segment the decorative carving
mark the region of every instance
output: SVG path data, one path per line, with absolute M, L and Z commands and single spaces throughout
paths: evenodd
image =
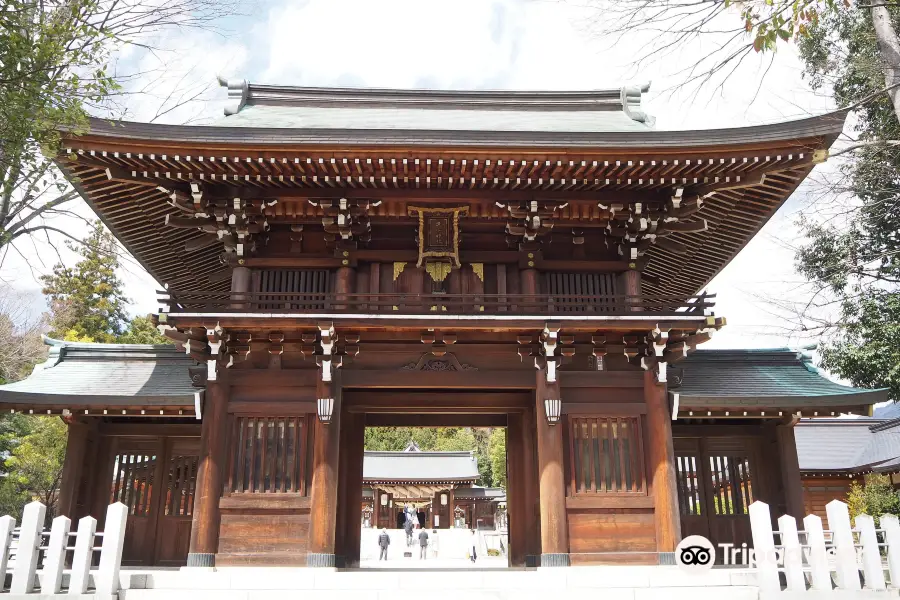
M 232 263 L 254 252 L 259 242 L 265 244 L 269 240 L 265 234 L 270 228 L 265 215 L 266 207 L 275 204 L 276 200 L 270 200 L 233 198 L 229 199 L 213 197 L 206 194 L 199 183 L 190 183 L 191 191 L 190 195 L 177 190 L 170 193 L 171 205 L 187 216 L 166 215 L 165 224 L 171 227 L 186 229 L 197 229 L 208 235 L 203 237 L 189 240 L 185 243 L 185 250 L 189 252 L 194 251 L 218 241 L 222 243 L 225 251 L 223 262 Z
M 438 282 L 444 281 L 451 271 L 452 267 L 450 263 L 442 262 L 428 262 L 425 267 L 426 271 L 432 279 L 433 281 Z
M 393 262 L 393 280 L 396 281 L 400 275 L 404 270 L 407 263 L 405 262 Z
M 368 214 L 369 209 L 380 205 L 382 201 L 358 200 L 349 200 L 345 198 L 339 199 L 309 199 L 310 204 L 320 207 L 325 215 L 322 219 L 323 227 L 326 233 L 326 241 L 338 251 L 355 250 L 360 242 L 364 243 L 369 241 L 371 237 L 371 226 Z
M 474 273 L 480 281 L 484 282 L 484 263 L 471 263 L 471 266 Z
M 448 259 L 450 264 L 455 267 L 461 266 L 458 254 L 459 244 L 459 216 L 468 214 L 468 207 L 458 207 L 444 208 L 408 206 L 408 214 L 412 216 L 418 216 L 418 248 L 419 252 L 416 266 L 420 267 L 429 258 Z
M 619 204 L 597 204 L 609 213 L 609 219 L 607 227 L 607 243 L 615 246 L 620 256 L 629 261 L 637 261 L 653 244 L 677 254 L 683 254 L 689 250 L 684 245 L 666 238 L 669 234 L 678 232 L 697 233 L 707 230 L 707 223 L 705 219 L 689 220 L 702 208 L 704 196 L 696 193 L 685 198 L 684 188 L 677 188 L 671 198 L 666 202 Z
M 452 372 L 473 371 L 477 371 L 477 368 L 465 363 L 460 363 L 454 353 L 447 353 L 439 357 L 435 357 L 429 352 L 425 352 L 417 362 L 404 365 L 400 370 L 409 371 L 448 371 Z
M 540 241 L 538 237 L 551 231 L 553 227 L 552 219 L 556 211 L 566 207 L 569 203 L 549 203 L 531 200 L 516 204 L 504 204 L 500 202 L 495 203 L 500 208 L 506 208 L 514 221 L 509 221 L 506 226 L 507 240 L 511 247 L 517 247 L 521 250 L 536 250 L 540 248 Z

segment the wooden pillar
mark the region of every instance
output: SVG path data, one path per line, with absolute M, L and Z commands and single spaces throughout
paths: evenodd
M 564 471 L 563 421 L 555 425 L 547 423 L 544 400 L 560 392 L 558 383 L 551 385 L 546 382 L 545 370 L 538 370 L 535 408 L 536 414 L 536 427 L 541 537 L 541 567 L 570 566 Z
M 355 280 L 355 273 L 354 269 L 348 266 L 342 266 L 337 269 L 334 290 L 336 296 L 334 310 L 344 310 L 348 308 L 346 294 L 352 293 Z M 356 305 L 350 308 L 357 308 Z
M 626 304 L 631 304 L 639 302 L 641 293 L 641 285 L 640 272 L 636 270 L 629 270 L 621 273 L 618 277 L 618 295 L 634 297 L 625 299 Z M 630 309 L 633 311 L 641 311 L 640 306 L 635 306 Z
M 523 414 L 519 413 L 511 413 L 507 417 L 506 440 L 507 482 L 507 495 L 509 543 L 509 566 L 514 567 L 525 566 L 525 560 L 527 541 L 527 530 L 529 526 L 528 507 L 530 503 L 525 487 Z
M 362 512 L 361 508 L 364 444 L 365 415 L 360 413 L 345 413 L 341 417 L 341 442 L 339 482 L 339 501 L 336 524 L 340 527 L 341 535 L 337 536 L 335 552 L 339 565 L 348 568 L 358 568 L 360 560 L 361 528 Z
M 793 423 L 776 426 L 776 436 L 781 470 L 781 485 L 784 495 L 786 513 L 800 520 L 805 516 L 801 478 Z
M 525 559 L 527 567 L 538 567 L 541 551 L 540 500 L 538 487 L 536 433 L 536 416 L 535 407 L 531 406 L 523 414 L 522 443 L 523 457 L 522 464 L 524 493 L 526 501 L 526 538 Z
M 644 395 L 647 408 L 646 421 L 647 441 L 646 445 L 655 510 L 657 550 L 661 553 L 672 553 L 681 538 L 679 509 L 678 505 L 676 472 L 671 424 L 671 415 L 667 397 L 666 386 L 657 382 L 655 374 L 649 370 L 644 373 Z
M 527 268 L 520 271 L 521 293 L 525 297 L 538 295 L 538 283 L 537 270 L 533 268 Z M 523 298 L 524 309 L 526 313 L 537 310 L 539 308 L 535 298 Z
M 77 506 L 79 489 L 83 478 L 83 468 L 85 452 L 90 428 L 88 424 L 78 421 L 68 422 L 68 430 L 66 450 L 57 504 L 56 516 L 62 515 L 68 517 L 74 521 L 84 515 L 73 514 Z
M 231 288 L 232 293 L 250 292 L 251 283 L 251 272 L 248 267 L 233 267 L 232 273 Z M 247 297 L 239 295 L 235 295 L 231 298 L 236 302 L 232 306 L 234 309 L 245 310 L 250 308 Z
M 219 500 L 221 496 L 226 466 L 225 444 L 227 415 L 228 388 L 224 373 L 219 373 L 217 380 L 207 382 L 202 415 L 200 461 L 197 474 L 189 551 L 187 559 L 187 566 L 211 567 L 215 565 L 215 555 L 218 545 L 219 521 Z
M 334 371 L 330 387 L 319 379 L 317 386 L 318 397 L 327 397 L 322 394 L 333 394 L 334 404 L 331 422 L 325 425 L 316 417 L 314 427 L 313 466 L 310 495 L 310 521 L 307 566 L 314 567 L 335 567 L 335 548 L 340 448 L 340 434 L 342 405 L 340 389 L 340 371 Z

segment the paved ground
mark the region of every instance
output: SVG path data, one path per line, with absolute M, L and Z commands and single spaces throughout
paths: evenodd
M 461 570 L 484 569 L 504 569 L 508 567 L 507 557 L 492 557 L 480 558 L 474 563 L 465 558 L 455 559 L 443 558 L 439 559 L 430 557 L 424 560 L 420 560 L 416 552 L 413 558 L 404 558 L 402 550 L 395 557 L 390 552 L 388 561 L 368 560 L 362 560 L 360 567 L 364 569 L 457 569 Z

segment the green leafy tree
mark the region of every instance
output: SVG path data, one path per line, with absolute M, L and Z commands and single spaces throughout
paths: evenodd
M 507 480 L 506 429 L 495 428 L 491 431 L 489 440 L 488 451 L 490 459 L 492 471 L 492 486 L 506 488 Z
M 232 0 L 160 0 L 148 3 L 142 0 L 4 0 L 0 5 L 0 249 L 23 239 L 62 237 L 77 241 L 67 230 L 47 223 L 56 216 L 80 217 L 69 208 L 79 197 L 51 161 L 59 150 L 61 131 L 80 133 L 87 128 L 89 113 L 105 116 L 118 116 L 123 112 L 124 102 L 131 94 L 147 94 L 154 81 L 164 77 L 167 70 L 162 62 L 154 69 L 151 62 L 166 54 L 166 49 L 156 44 L 167 38 L 158 34 L 168 30 L 212 29 L 216 19 L 236 14 L 237 3 Z M 157 116 L 162 116 L 200 95 L 203 89 L 161 99 Z M 148 57 L 147 63 L 137 59 L 141 72 L 129 71 L 117 57 L 125 49 Z
M 115 341 L 123 331 L 127 316 L 125 310 L 128 301 L 123 292 L 123 286 L 117 272 L 120 266 L 116 239 L 97 221 L 93 230 L 81 245 L 69 244 L 70 248 L 83 258 L 73 267 L 68 267 L 61 263 L 55 266 L 52 273 L 41 278 L 44 285 L 43 292 L 51 303 L 50 336 L 65 340 L 109 343 Z
M 0 512 L 20 518 L 22 508 L 28 501 L 37 500 L 48 506 L 48 519 L 55 515 L 66 447 L 67 431 L 65 424 L 57 417 L 35 417 L 30 420 L 28 433 L 23 436 L 12 450 L 11 455 L 6 461 L 7 473 L 0 485 Z
M 861 387 L 888 387 L 893 401 L 900 400 L 900 347 L 896 339 L 900 326 L 900 147 L 885 141 L 900 139 L 900 127 L 892 98 L 883 92 L 883 56 L 870 9 L 844 5 L 831 10 L 811 25 L 799 43 L 807 77 L 815 89 L 831 91 L 839 105 L 854 108 L 856 141 L 838 153 L 845 153 L 835 190 L 839 193 L 832 204 L 821 207 L 833 217 L 826 220 L 807 218 L 800 222 L 808 240 L 797 253 L 797 268 L 811 283 L 814 309 L 836 306 L 835 317 L 826 319 L 813 313 L 800 316 L 803 329 L 823 334 L 822 366 Z M 889 12 L 894 27 L 900 25 L 900 10 L 892 7 Z
M 366 450 L 390 451 L 403 451 L 412 441 L 423 451 L 473 451 L 477 459 L 479 472 L 478 485 L 491 486 L 495 480 L 493 462 L 489 452 L 489 444 L 493 430 L 488 428 L 446 427 L 429 428 L 425 427 L 372 427 L 365 430 L 364 446 Z
M 889 477 L 881 474 L 871 474 L 864 477 L 864 486 L 856 482 L 852 483 L 847 502 L 851 516 L 855 517 L 860 514 L 868 514 L 874 518 L 877 526 L 879 517 L 884 514 L 891 514 L 900 516 L 900 494 L 894 490 Z
M 127 344 L 171 344 L 171 340 L 161 335 L 153 321 L 151 315 L 137 316 L 130 320 L 124 333 L 118 337 L 117 342 Z

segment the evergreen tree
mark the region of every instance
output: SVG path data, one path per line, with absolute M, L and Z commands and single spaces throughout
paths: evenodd
M 124 333 L 118 337 L 117 342 L 125 344 L 172 344 L 171 340 L 161 335 L 153 321 L 151 315 L 145 315 L 132 318 L 128 324 Z
M 44 285 L 43 293 L 48 296 L 51 305 L 50 336 L 63 340 L 107 343 L 114 342 L 123 331 L 127 318 L 125 310 L 128 300 L 124 295 L 122 283 L 117 272 L 120 266 L 116 239 L 97 221 L 88 237 L 79 245 L 68 242 L 69 247 L 82 257 L 74 267 L 68 267 L 61 263 L 54 266 L 52 274 L 40 277 Z

